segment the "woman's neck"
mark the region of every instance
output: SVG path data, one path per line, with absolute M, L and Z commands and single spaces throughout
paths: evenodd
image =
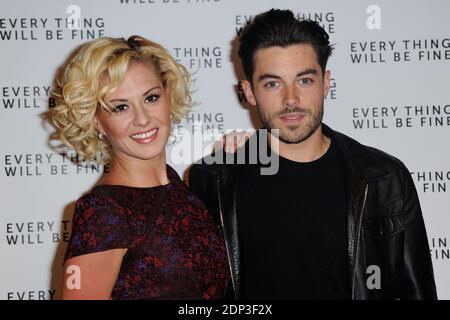
M 112 162 L 109 173 L 103 176 L 101 180 L 101 184 L 108 184 L 123 185 L 135 187 L 151 187 L 168 184 L 169 180 L 167 175 L 165 155 L 162 155 L 157 158 L 148 160 L 144 160 L 123 156 L 116 156 Z

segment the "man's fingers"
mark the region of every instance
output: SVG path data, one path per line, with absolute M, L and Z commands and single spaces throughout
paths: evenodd
M 236 151 L 237 147 L 236 148 L 237 133 L 234 129 L 233 131 L 225 136 L 225 152 L 230 153 L 232 153 Z
M 222 149 L 227 153 L 232 153 L 236 152 L 238 148 L 242 147 L 250 137 L 255 132 L 254 130 L 244 131 L 239 132 L 235 130 L 233 130 L 222 137 L 219 141 L 215 143 L 213 147 L 214 151 L 218 151 Z

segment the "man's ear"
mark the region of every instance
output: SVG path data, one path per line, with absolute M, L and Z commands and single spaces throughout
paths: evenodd
M 241 83 L 242 87 L 244 91 L 245 96 L 247 100 L 251 105 L 256 106 L 256 99 L 254 95 L 253 90 L 251 83 L 247 80 L 242 80 Z
M 327 70 L 324 75 L 324 83 L 323 81 L 324 89 L 324 96 L 325 98 L 328 94 L 330 87 L 330 81 L 331 77 L 330 72 L 331 71 Z

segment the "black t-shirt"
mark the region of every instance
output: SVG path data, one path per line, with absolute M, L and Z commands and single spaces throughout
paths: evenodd
M 278 174 L 272 175 L 260 175 L 260 165 L 244 165 L 239 185 L 237 202 L 239 233 L 241 246 L 243 299 L 350 299 L 350 294 L 347 264 L 347 225 L 344 172 L 344 161 L 338 148 L 332 140 L 329 150 L 320 158 L 311 162 L 299 163 L 280 157 Z

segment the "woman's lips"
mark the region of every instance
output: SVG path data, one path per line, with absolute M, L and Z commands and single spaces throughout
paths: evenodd
M 136 133 L 130 136 L 132 139 L 141 144 L 147 144 L 153 142 L 156 138 L 158 134 L 158 128 L 156 128 L 143 132 Z

